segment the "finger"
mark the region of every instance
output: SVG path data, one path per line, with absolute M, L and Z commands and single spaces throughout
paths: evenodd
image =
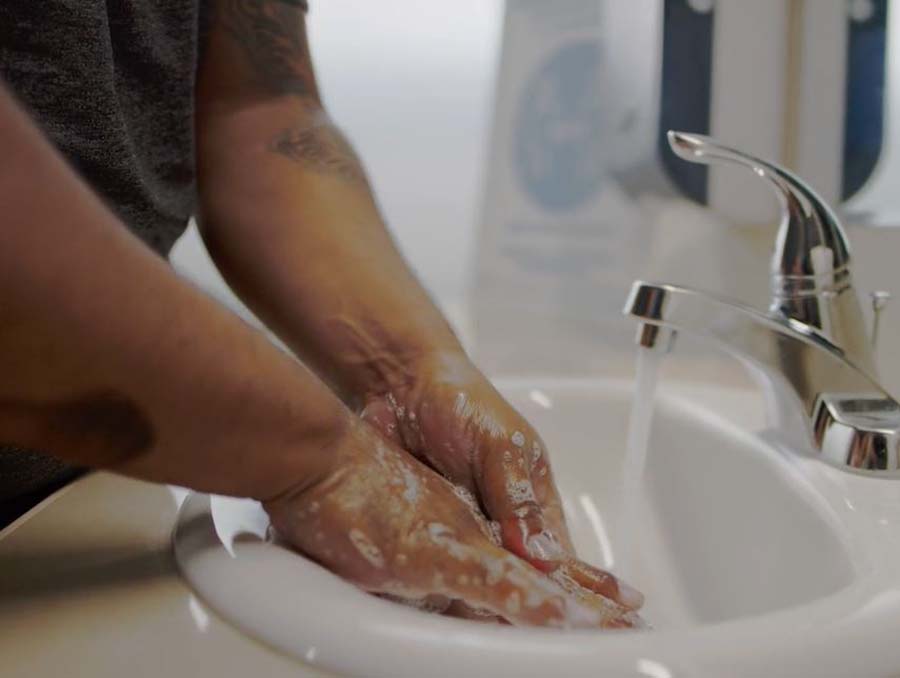
M 644 602 L 644 596 L 640 592 L 611 574 L 575 558 L 574 557 L 559 567 L 558 574 L 552 576 L 568 579 L 581 587 L 615 601 L 627 608 L 634 610 L 640 609 Z
M 578 586 L 585 586 L 587 590 L 593 593 L 602 595 L 628 607 L 638 607 L 643 601 L 642 597 L 636 598 L 641 595 L 623 584 L 620 590 L 619 582 L 614 576 L 571 557 L 566 557 L 553 572 L 558 573 L 567 582 L 573 584 L 567 590 L 573 592 Z M 485 519 L 476 506 L 473 497 L 465 490 L 457 486 L 451 486 L 452 491 L 460 498 L 468 509 L 472 517 L 481 529 L 483 535 L 488 537 L 494 546 L 502 545 L 502 539 L 496 539 L 492 531 L 487 528 Z M 532 505 L 525 508 L 533 513 L 536 507 Z M 551 568 L 545 568 L 548 572 Z M 462 608 L 468 607 L 462 604 Z M 524 520 L 529 521 L 527 516 Z
M 530 441 L 514 434 L 510 448 L 485 460 L 483 494 L 489 513 L 500 522 L 503 545 L 545 573 L 558 572 L 560 576 L 595 593 L 611 599 L 630 609 L 638 609 L 643 603 L 643 596 L 635 589 L 620 581 L 611 574 L 582 562 L 575 557 L 565 520 L 560 498 L 554 483 L 547 456 L 540 440 L 536 438 Z
M 531 476 L 536 498 L 542 510 L 543 517 L 548 528 L 559 540 L 570 557 L 559 566 L 561 574 L 593 592 L 612 599 L 631 609 L 638 609 L 643 605 L 644 596 L 638 591 L 610 573 L 577 559 L 569 535 L 561 500 L 554 481 L 549 459 L 540 440 L 536 439 L 531 446 L 533 450 Z
M 489 516 L 500 524 L 503 545 L 518 556 L 524 558 L 543 571 L 548 572 L 556 568 L 567 556 L 565 548 L 548 525 L 532 484 L 530 459 L 521 445 L 493 444 L 483 460 L 479 491 Z
M 529 448 L 531 460 L 530 476 L 537 502 L 541 507 L 544 519 L 548 528 L 560 542 L 567 553 L 574 556 L 575 552 L 566 521 L 561 499 L 555 483 L 549 457 L 541 440 L 536 437 L 532 440 Z
M 451 614 L 451 610 L 456 601 L 452 601 L 441 595 L 430 595 L 422 597 L 410 597 L 389 593 L 376 593 L 377 596 L 400 604 L 427 612 L 434 613 Z
M 482 534 L 493 543 L 498 546 L 502 545 L 502 541 L 499 523 L 487 519 L 482 512 L 473 494 L 465 487 L 446 481 L 448 486 L 456 497 L 461 500 L 468 511 L 468 513 L 478 526 Z
M 628 628 L 642 626 L 640 619 L 636 614 L 612 601 L 582 589 L 578 591 L 568 591 L 560 584 L 549 579 L 529 564 L 484 541 L 476 547 L 457 544 L 456 552 L 465 557 L 455 559 L 452 576 L 446 576 L 446 595 L 464 601 L 469 607 L 488 610 L 516 625 L 597 628 Z
M 403 442 L 395 412 L 386 401 L 380 399 L 369 402 L 365 407 L 360 414 L 360 418 L 380 432 L 388 440 L 402 447 Z
M 449 605 L 444 612 L 446 616 L 473 621 L 504 624 L 508 623 L 501 617 L 487 610 L 472 607 L 460 600 L 454 600 Z

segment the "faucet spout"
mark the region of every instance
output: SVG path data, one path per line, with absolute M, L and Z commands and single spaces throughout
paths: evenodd
M 625 314 L 639 320 L 643 327 L 663 328 L 709 339 L 745 363 L 765 388 L 772 425 L 791 437 L 799 431 L 802 446 L 830 463 L 859 471 L 900 471 L 900 405 L 881 387 L 865 365 L 859 365 L 840 347 L 815 328 L 796 320 L 763 313 L 746 305 L 685 287 L 636 281 L 633 286 L 624 310 Z M 639 332 L 639 337 L 657 336 L 651 332 Z

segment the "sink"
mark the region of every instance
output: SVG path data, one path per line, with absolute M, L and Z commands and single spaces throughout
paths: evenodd
M 614 570 L 636 584 L 647 596 L 646 618 L 657 628 L 697 625 L 763 613 L 817 599 L 850 584 L 854 569 L 842 527 L 787 454 L 686 400 L 662 397 L 657 405 L 648 454 L 646 479 L 636 503 L 641 515 L 625 520 L 622 475 L 626 430 L 631 404 L 631 387 L 608 388 L 572 383 L 551 390 L 552 409 L 538 407 L 532 398 L 543 391 L 511 389 L 506 393 L 546 438 L 579 550 L 587 559 Z
M 453 657 L 452 675 L 525 676 L 567 675 L 704 676 L 900 675 L 900 649 L 893 640 L 900 628 L 900 488 L 891 481 L 849 474 L 787 451 L 760 429 L 762 404 L 758 394 L 710 388 L 672 389 L 660 394 L 648 454 L 648 467 L 636 501 L 639 511 L 625 511 L 621 480 L 632 385 L 612 380 L 510 380 L 497 385 L 541 433 L 549 447 L 576 546 L 584 559 L 624 576 L 647 595 L 644 617 L 655 627 L 650 631 L 591 632 L 500 627 L 435 616 L 370 596 L 266 538 L 267 517 L 254 501 L 194 494 L 184 503 L 174 534 L 174 552 L 182 575 L 209 606 L 245 633 L 296 658 L 342 674 L 408 676 L 448 675 L 447 657 Z

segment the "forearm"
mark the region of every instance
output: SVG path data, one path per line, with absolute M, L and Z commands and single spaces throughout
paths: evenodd
M 250 305 L 294 350 L 346 393 L 356 394 L 384 387 L 385 381 L 398 378 L 434 350 L 461 350 L 455 336 L 409 269 L 386 230 L 364 178 L 352 154 L 332 142 L 338 132 L 324 120 L 288 101 L 264 110 L 247 110 L 219 122 L 200 142 L 205 159 L 202 173 L 203 235 L 227 279 Z M 302 148 L 278 146 L 278 141 L 292 135 L 303 138 Z M 322 155 L 334 153 L 331 162 L 322 162 Z
M 353 152 L 322 110 L 309 58 L 302 11 L 278 0 L 263 0 L 254 4 L 254 13 L 236 13 L 231 3 L 221 3 L 210 37 L 198 87 L 198 164 L 201 200 L 201 232 L 217 264 L 229 282 L 267 324 L 279 334 L 293 350 L 349 397 L 383 388 L 385 380 L 400 378 L 426 355 L 437 350 L 461 350 L 455 336 L 402 259 L 385 228 L 362 169 Z
M 267 340 L 173 274 L 167 264 L 130 235 L 73 174 L 6 94 L 0 91 L 0 140 L 6 156 L 0 166 L 0 200 L 5 208 L 4 225 L 0 230 L 0 425 L 0 443 L 45 451 L 74 463 L 116 470 L 147 479 L 171 482 L 213 492 L 268 498 L 322 472 L 329 462 L 323 451 L 340 434 L 349 414 L 320 381 L 294 361 L 273 348 Z

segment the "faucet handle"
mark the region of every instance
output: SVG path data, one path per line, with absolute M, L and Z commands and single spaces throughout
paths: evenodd
M 670 130 L 667 135 L 670 147 L 677 156 L 689 162 L 708 164 L 723 162 L 747 167 L 774 187 L 782 209 L 782 217 L 772 263 L 772 270 L 778 295 L 795 296 L 821 292 L 828 289 L 838 291 L 846 284 L 844 275 L 835 275 L 847 271 L 850 260 L 850 251 L 843 228 L 831 208 L 800 178 L 783 168 L 719 143 L 707 136 Z

